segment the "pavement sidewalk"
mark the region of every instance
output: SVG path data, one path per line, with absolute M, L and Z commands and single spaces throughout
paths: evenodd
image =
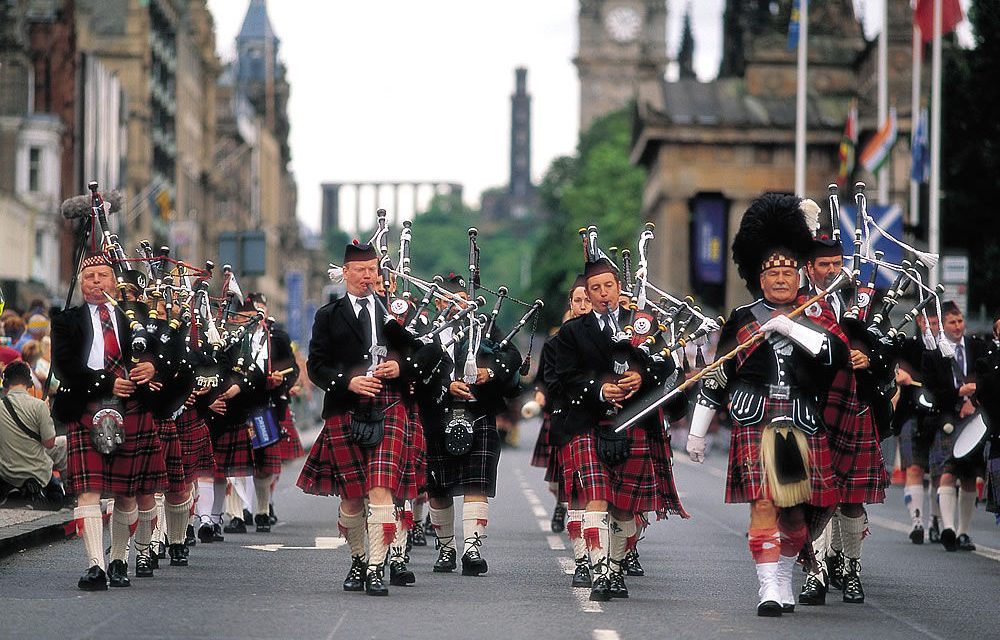
M 73 523 L 73 508 L 67 508 L 57 511 L 47 511 L 24 508 L 0 508 L 0 558 L 37 546 L 58 540 L 62 540 L 75 534 Z M 322 424 L 310 424 L 300 432 L 303 448 L 308 452 L 321 431 Z

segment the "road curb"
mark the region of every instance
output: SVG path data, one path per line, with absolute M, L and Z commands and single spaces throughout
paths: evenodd
M 8 526 L 0 530 L 0 558 L 16 553 L 23 550 L 50 542 L 67 538 L 67 527 L 73 520 L 73 509 L 63 509 L 44 517 L 28 522 Z

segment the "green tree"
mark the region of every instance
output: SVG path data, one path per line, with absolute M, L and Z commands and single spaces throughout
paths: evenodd
M 606 253 L 609 247 L 634 247 L 642 222 L 640 215 L 646 172 L 629 161 L 632 126 L 631 107 L 601 117 L 581 136 L 575 157 L 558 157 L 550 166 L 540 186 L 542 202 L 552 213 L 541 229 L 533 272 L 533 290 L 546 301 L 544 320 L 548 326 L 558 326 L 566 305 L 566 294 L 576 275 L 582 271 L 584 262 L 582 243 L 578 233 L 580 228 L 595 224 L 599 230 L 599 244 Z

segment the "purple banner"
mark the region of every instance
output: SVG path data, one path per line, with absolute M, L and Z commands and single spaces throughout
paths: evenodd
M 694 280 L 704 284 L 723 284 L 725 280 L 727 254 L 726 247 L 726 200 L 716 196 L 699 196 L 693 203 L 693 214 L 692 231 L 693 235 L 692 254 Z

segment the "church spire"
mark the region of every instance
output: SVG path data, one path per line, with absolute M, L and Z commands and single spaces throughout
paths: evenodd
M 695 46 L 691 24 L 691 6 L 689 2 L 683 20 L 683 28 L 681 42 L 677 57 L 679 65 L 679 72 L 680 78 L 695 78 L 696 76 L 693 66 L 693 61 Z

